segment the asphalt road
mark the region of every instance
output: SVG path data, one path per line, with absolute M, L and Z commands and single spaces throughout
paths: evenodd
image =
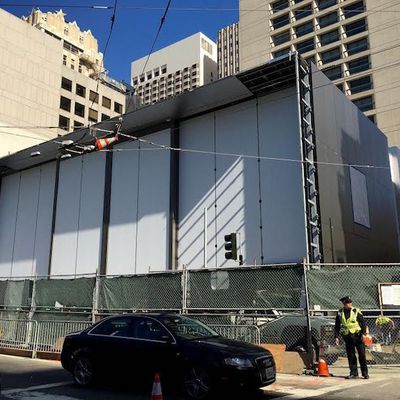
M 59 362 L 38 360 L 0 355 L 0 368 L 1 400 L 136 400 L 149 400 L 151 396 L 151 385 L 143 384 L 139 386 L 130 382 L 124 384 L 121 382 L 107 383 L 88 389 L 79 388 L 73 382 L 69 373 L 63 370 Z M 362 379 L 351 381 L 344 379 L 346 369 L 336 372 L 334 378 L 324 378 L 301 375 L 287 375 L 279 374 L 276 383 L 266 388 L 254 396 L 248 393 L 228 392 L 221 393 L 215 398 L 246 400 L 254 399 L 261 400 L 275 399 L 284 400 L 299 400 L 312 398 L 318 400 L 344 400 L 351 399 L 374 400 L 400 400 L 400 367 L 388 369 L 370 370 L 371 379 L 367 381 Z M 163 388 L 163 394 L 164 400 L 183 400 L 177 389 L 172 387 L 167 389 Z

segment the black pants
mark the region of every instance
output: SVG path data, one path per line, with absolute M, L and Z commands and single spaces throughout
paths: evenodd
M 356 376 L 358 375 L 357 364 L 357 360 L 355 350 L 357 347 L 358 356 L 361 369 L 362 376 L 368 375 L 368 369 L 366 361 L 365 349 L 365 345 L 362 341 L 362 337 L 361 333 L 345 335 L 344 334 L 343 338 L 345 342 L 350 371 L 350 374 Z

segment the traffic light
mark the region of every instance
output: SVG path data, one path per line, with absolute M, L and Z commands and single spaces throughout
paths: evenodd
M 225 252 L 225 259 L 229 260 L 230 259 L 237 260 L 238 257 L 237 252 L 237 235 L 236 233 L 232 233 L 224 236 L 225 243 L 224 247 L 227 252 Z

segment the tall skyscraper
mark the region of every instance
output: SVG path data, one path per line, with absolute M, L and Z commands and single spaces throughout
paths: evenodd
M 227 76 L 232 75 L 239 72 L 239 24 L 235 23 L 219 30 L 218 35 L 217 45 L 218 51 L 218 72 L 219 78 L 223 78 Z
M 308 60 L 314 62 L 337 86 L 341 90 L 387 135 L 390 145 L 400 145 L 400 2 L 389 0 L 240 0 L 240 69 L 244 70 L 293 51 L 298 51 Z
M 152 53 L 150 58 L 146 56 L 132 62 L 131 65 L 131 82 L 136 94 L 141 100 L 143 104 L 148 105 L 206 84 L 218 78 L 217 59 L 217 46 L 213 41 L 200 32 L 164 48 Z

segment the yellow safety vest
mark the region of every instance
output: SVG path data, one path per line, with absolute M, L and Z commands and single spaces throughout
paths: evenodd
M 384 316 L 379 316 L 376 321 L 376 325 L 379 326 L 386 325 L 393 321 L 388 317 Z
M 341 326 L 340 333 L 343 335 L 353 334 L 362 330 L 357 320 L 357 316 L 360 311 L 359 309 L 354 308 L 350 310 L 350 314 L 348 319 L 346 321 L 345 313 L 343 308 L 342 307 L 339 311 L 340 318 L 341 322 Z

